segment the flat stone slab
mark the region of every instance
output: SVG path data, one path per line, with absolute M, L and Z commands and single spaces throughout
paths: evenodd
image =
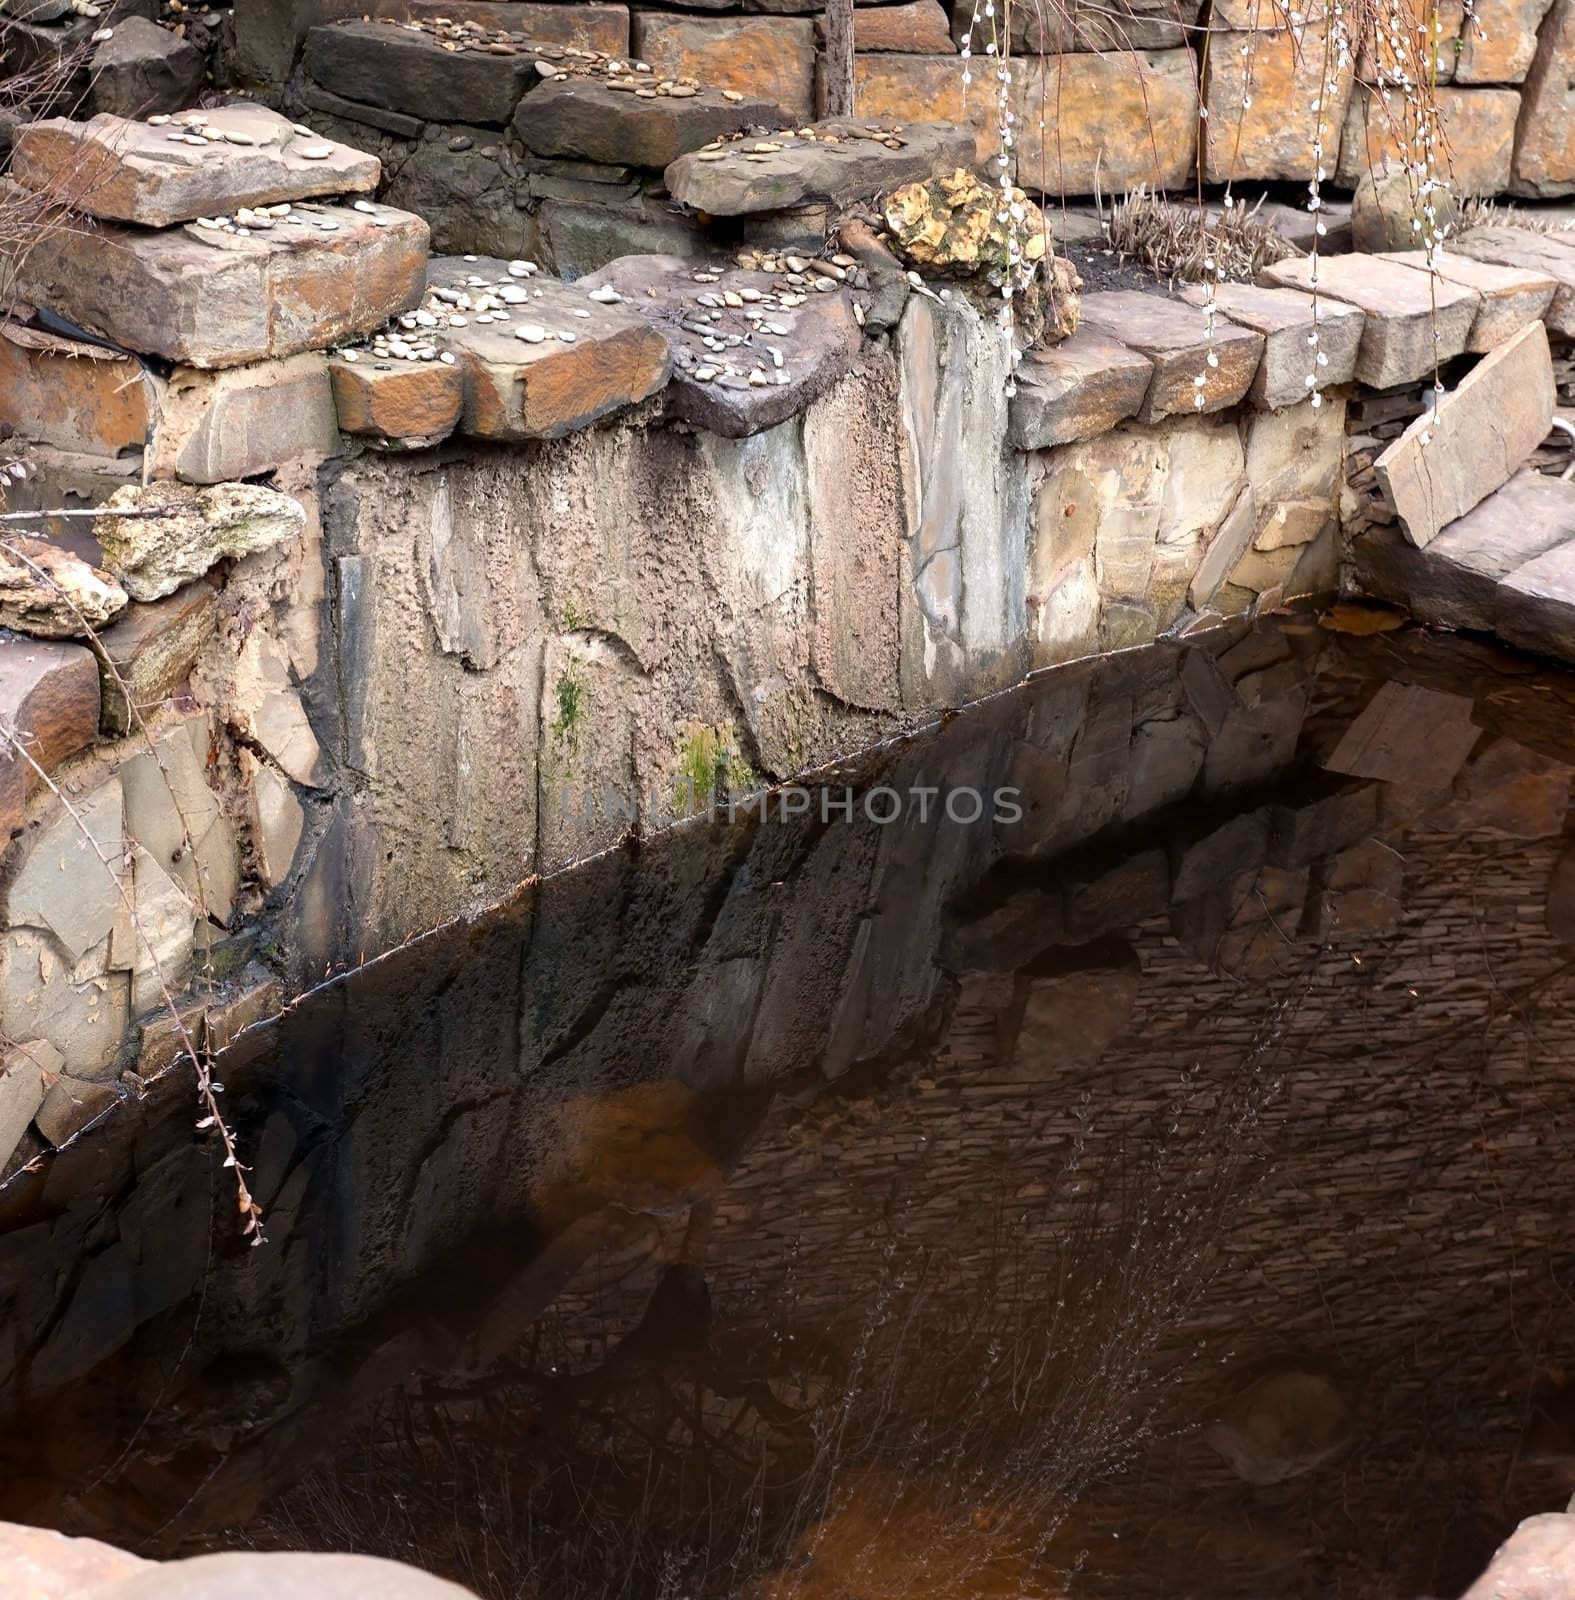
M 1509 340 L 1529 323 L 1543 318 L 1558 288 L 1557 280 L 1545 273 L 1476 260 L 1446 251 L 1438 265 L 1438 273 L 1445 281 L 1476 291 L 1482 300 L 1467 338 L 1466 351 L 1486 354 Z M 1426 251 L 1396 252 L 1384 256 L 1417 270 L 1427 272 Z
M 665 171 L 666 188 L 674 198 L 712 216 L 731 216 L 776 210 L 813 201 L 843 202 L 874 195 L 975 163 L 976 143 L 973 131 L 938 122 L 896 125 L 830 121 L 758 137 L 741 136 L 676 159 Z
M 1239 403 L 1246 395 L 1257 372 L 1265 346 L 1263 335 L 1217 318 L 1212 347 L 1218 365 L 1208 366 L 1209 343 L 1206 317 L 1198 308 L 1165 296 L 1137 291 L 1103 291 L 1081 297 L 1081 325 L 1103 332 L 1151 359 L 1154 375 L 1137 415 L 1140 421 L 1149 422 L 1171 414 L 1216 411 Z
M 379 325 L 420 298 L 430 237 L 425 222 L 411 214 L 373 206 L 370 212 L 311 202 L 293 209 L 266 232 L 242 234 L 192 224 L 156 233 L 100 222 L 86 239 L 81 232 L 45 233 L 21 262 L 15 291 L 29 303 L 49 308 L 126 349 L 199 368 L 220 368 L 327 347 Z
M 67 195 L 73 207 L 99 218 L 160 228 L 219 212 L 311 198 L 374 191 L 382 174 L 378 158 L 296 129 L 288 120 L 262 106 L 245 102 L 203 112 L 181 113 L 160 126 L 103 113 L 83 123 L 57 118 L 28 124 L 18 131 L 10 174 L 26 187 Z
M 441 38 L 435 25 L 381 21 L 353 21 L 314 27 L 306 36 L 303 58 L 306 74 L 321 86 L 348 99 L 429 120 L 505 127 L 521 97 L 540 77 L 534 64 L 539 54 L 527 43 L 500 41 L 493 47 L 473 47 Z
M 1217 284 L 1214 301 L 1226 319 L 1265 336 L 1264 356 L 1247 396 L 1261 409 L 1279 409 L 1303 402 L 1315 387 L 1307 381 L 1316 369 L 1319 389 L 1352 382 L 1365 317 L 1360 308 L 1327 298 L 1316 303 L 1317 347 L 1308 342 L 1315 329 L 1314 297 L 1297 290 L 1236 283 Z M 1199 307 L 1206 302 L 1206 290 L 1199 284 L 1184 287 L 1181 298 Z M 1315 368 L 1315 354 L 1323 354 L 1326 363 Z
M 1566 661 L 1575 661 L 1575 536 L 1526 563 L 1503 580 L 1497 627 L 1498 636 L 1517 646 Z
M 670 361 L 666 340 L 644 318 L 623 304 L 594 301 L 586 287 L 539 279 L 530 265 L 485 258 L 435 257 L 429 264 L 426 297 L 417 311 L 355 353 L 358 362 L 392 357 L 413 367 L 434 363 L 457 366 L 463 390 L 459 431 L 474 438 L 509 441 L 561 437 L 655 395 L 669 379 Z
M 862 338 L 847 290 L 814 290 L 813 275 L 701 266 L 675 256 L 625 256 L 575 285 L 587 291 L 610 286 L 661 333 L 672 351 L 672 378 L 664 403 L 664 412 L 726 437 L 745 437 L 775 426 L 800 412 L 851 368 Z
M 1394 506 L 1406 536 L 1420 548 L 1429 544 L 1441 531 L 1509 480 L 1548 435 L 1555 406 L 1555 388 L 1547 335 L 1541 322 L 1533 322 L 1480 362 L 1453 391 L 1439 396 L 1435 407 L 1413 422 L 1373 463 L 1380 484 Z
M 1366 313 L 1354 377 L 1374 388 L 1387 388 L 1429 377 L 1441 363 L 1463 352 L 1481 300 L 1474 290 L 1446 282 L 1432 283 L 1428 277 L 1392 260 L 1360 254 L 1321 257 L 1317 263 L 1320 297 L 1355 305 Z M 1309 257 L 1269 265 L 1262 276 L 1271 285 L 1310 290 L 1313 264 Z
M 1544 316 L 1550 333 L 1575 338 L 1575 233 L 1565 238 L 1510 226 L 1491 226 L 1473 229 L 1448 243 L 1448 254 L 1544 274 L 1553 278 L 1557 287 Z
M 782 126 L 789 114 L 770 100 L 666 79 L 653 84 L 651 78 L 626 72 L 609 76 L 563 76 L 542 84 L 520 102 L 512 122 L 521 139 L 535 155 L 659 169 L 719 138 L 759 126 Z
M 1575 538 L 1575 486 L 1526 468 L 1463 516 L 1443 529 L 1424 551 L 1411 544 L 1396 527 L 1375 528 L 1354 541 L 1353 550 L 1361 590 L 1404 605 L 1424 621 L 1455 628 L 1495 633 L 1506 598 L 1501 591 L 1502 580 L 1554 548 Z
M 1017 373 L 1017 391 L 1009 406 L 1008 439 L 1018 449 L 1038 449 L 1097 436 L 1139 411 L 1155 370 L 1149 358 L 1092 327 L 1083 327 L 1058 344 L 1027 351 Z
M 33 761 L 25 760 L 9 741 L 0 741 L 0 842 L 8 843 L 13 830 L 22 825 L 27 801 L 42 782 L 33 763 L 48 774 L 69 756 L 91 744 L 97 736 L 100 712 L 99 676 L 95 657 L 85 646 L 61 642 L 47 642 L 0 631 L 0 724 L 25 746 Z

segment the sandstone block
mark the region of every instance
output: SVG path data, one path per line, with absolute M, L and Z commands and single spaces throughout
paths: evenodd
M 111 457 L 144 447 L 158 403 L 158 383 L 135 358 L 12 323 L 0 323 L 0 420 L 16 433 L 64 450 Z
M 170 376 L 148 460 L 154 476 L 172 475 L 192 484 L 216 484 L 257 476 L 291 461 L 319 462 L 338 454 L 340 447 L 326 356 L 305 352 L 282 360 L 212 372 L 178 367 Z
M 214 631 L 217 615 L 217 590 L 201 578 L 159 601 L 131 604 L 111 625 L 98 633 L 94 647 L 100 666 L 100 731 L 111 737 L 125 736 L 135 724 L 133 708 L 145 719 L 185 684 L 198 653 Z
M 1025 189 L 1063 195 L 1115 193 L 1144 184 L 1159 188 L 1184 187 L 1194 176 L 1197 152 L 1198 100 L 1194 61 L 1189 49 L 1171 51 L 1082 53 L 1053 58 L 1025 58 L 1016 64 L 1019 85 L 1016 181 Z M 974 96 L 988 105 L 988 94 Z
M 10 174 L 25 187 L 62 194 L 74 208 L 99 218 L 155 228 L 252 207 L 376 189 L 382 169 L 377 159 L 349 147 L 297 133 L 289 121 L 260 105 L 237 103 L 194 115 L 205 130 L 235 137 L 191 143 L 192 132 L 178 142 L 170 136 L 174 124 L 158 127 L 103 113 L 84 123 L 56 118 L 25 125 L 18 133 Z
M 1358 382 L 1383 389 L 1429 376 L 1439 364 L 1463 352 L 1481 300 L 1474 290 L 1450 283 L 1432 284 L 1426 276 L 1386 258 L 1353 254 L 1323 258 L 1318 264 L 1319 296 L 1356 306 L 1365 313 L 1355 372 Z M 1279 262 L 1265 269 L 1263 278 L 1270 284 L 1306 290 L 1311 286 L 1313 262 L 1305 258 Z
M 1537 53 L 1539 29 L 1550 7 L 1550 0 L 1507 0 L 1492 15 L 1466 25 L 1460 35 L 1459 47 L 1452 80 L 1461 84 L 1515 84 L 1525 80 Z
M 896 125 L 939 123 L 973 135 L 972 164 L 983 161 L 998 148 L 995 113 L 988 97 L 963 86 L 957 60 L 923 55 L 867 54 L 855 57 L 855 110 L 858 118 Z
M 1478 311 L 1468 335 L 1466 351 L 1482 355 L 1498 347 L 1530 323 L 1543 318 L 1559 285 L 1549 274 L 1482 262 L 1455 253 L 1448 245 L 1436 269 L 1445 281 L 1471 289 L 1481 297 Z M 1420 271 L 1428 271 L 1426 251 L 1399 252 L 1389 257 Z
M 1453 392 L 1438 397 L 1434 410 L 1418 418 L 1375 460 L 1375 471 L 1411 542 L 1426 547 L 1445 525 L 1456 520 L 1506 482 L 1524 463 L 1549 432 L 1555 401 L 1553 372 L 1546 333 L 1541 323 L 1535 321 L 1479 363 Z
M 1316 351 L 1326 356 L 1326 365 L 1316 368 L 1319 388 L 1349 383 L 1353 377 L 1364 318 L 1360 308 L 1324 298 L 1316 305 L 1319 342 L 1316 349 L 1307 341 L 1314 331 L 1314 302 L 1312 296 L 1293 290 L 1234 283 L 1216 285 L 1215 302 L 1224 316 L 1234 323 L 1262 334 L 1265 341 L 1263 360 L 1247 394 L 1259 408 L 1274 409 L 1295 405 L 1306 399 L 1311 387 L 1306 380 L 1313 371 Z M 1181 297 L 1193 305 L 1204 305 L 1207 293 L 1200 285 L 1184 287 Z
M 1524 86 L 1524 99 L 1513 162 L 1511 188 L 1516 194 L 1549 197 L 1575 193 L 1575 0 L 1555 0 L 1542 25 L 1539 45 Z
M 642 98 L 601 78 L 567 77 L 541 85 L 522 101 L 514 115 L 514 128 L 534 155 L 660 169 L 717 138 L 754 126 L 779 127 L 790 114 L 776 103 L 755 95 L 728 100 L 719 88 L 703 88 L 690 96 Z
M 1102 332 L 1148 357 L 1154 368 L 1154 376 L 1137 415 L 1139 421 L 1152 421 L 1168 415 L 1224 409 L 1243 400 L 1256 374 L 1264 347 L 1263 335 L 1222 321 L 1216 323 L 1212 348 L 1218 365 L 1207 365 L 1209 349 L 1206 320 L 1198 309 L 1158 294 L 1134 291 L 1105 291 L 1082 297 L 1082 324 Z
M 107 515 L 96 526 L 106 562 L 137 600 L 158 600 L 205 574 L 220 559 L 239 559 L 301 536 L 305 528 L 305 513 L 298 501 L 262 485 L 234 483 L 196 488 L 177 483 L 159 482 L 118 489 L 106 504 L 110 511 L 157 511 L 159 516 L 132 517 Z
M 666 339 L 631 308 L 591 301 L 585 288 L 547 281 L 534 288 L 528 304 L 516 307 L 520 324 L 476 324 L 443 333 L 442 341 L 457 357 L 463 376 L 465 396 L 462 431 L 474 437 L 501 440 L 561 437 L 648 397 L 665 385 L 671 368 Z M 461 285 L 474 276 L 508 279 L 503 262 L 433 259 L 428 280 L 435 288 Z M 525 329 L 541 336 L 526 340 L 515 335 Z
M 203 84 L 206 65 L 204 54 L 191 43 L 144 17 L 132 16 L 112 24 L 109 38 L 100 43 L 91 58 L 92 104 L 94 111 L 138 118 L 161 112 L 173 112 L 191 104 Z
M 83 638 L 125 606 L 127 593 L 110 576 L 58 545 L 27 536 L 12 535 L 0 550 L 0 626 L 39 638 L 69 639 Z
M 85 1130 L 119 1102 L 119 1092 L 111 1085 L 64 1071 L 52 1081 L 34 1122 L 40 1134 L 52 1147 L 59 1149 Z M 95 1070 L 95 1056 L 99 1068 L 109 1063 L 103 1057 L 108 1034 L 101 1023 L 95 1030 L 94 1049 L 89 1053 L 66 1054 L 62 1056 L 63 1065 L 83 1073 Z
M 729 269 L 714 283 L 694 283 L 694 263 L 673 257 L 635 256 L 614 263 L 576 285 L 589 290 L 609 283 L 663 334 L 672 353 L 672 376 L 664 401 L 665 412 L 728 438 L 758 434 L 802 411 L 850 369 L 860 346 L 860 333 L 846 292 L 811 293 L 802 305 L 782 307 L 779 280 L 764 272 Z M 731 294 L 740 300 L 736 308 L 724 301 L 707 322 L 695 321 L 707 312 L 698 296 L 716 300 Z M 707 339 L 741 341 L 718 352 L 703 342 Z M 765 313 L 751 321 L 745 310 Z M 744 301 L 741 290 L 760 298 Z
M 957 50 L 946 9 L 938 0 L 906 0 L 906 3 L 866 6 L 854 10 L 854 39 L 856 51 L 954 55 Z
M 289 875 L 304 828 L 304 812 L 289 783 L 270 767 L 257 761 L 244 751 L 243 769 L 250 779 L 253 806 L 252 836 L 260 878 L 266 888 L 278 887 Z
M 48 774 L 69 756 L 93 743 L 99 723 L 99 685 L 91 653 L 82 646 L 0 636 L 0 724 L 12 737 L 0 742 L 0 848 L 22 823 L 28 799 L 42 783 L 34 764 Z M 11 740 L 24 745 L 32 760 L 26 760 Z
M 446 49 L 432 34 L 384 21 L 346 21 L 313 28 L 307 35 L 302 59 L 308 76 L 330 91 L 357 101 L 429 120 L 504 127 L 524 93 L 539 80 L 530 51 L 507 55 Z
M 1442 87 L 1436 91 L 1439 124 L 1447 151 L 1447 170 L 1440 172 L 1460 195 L 1495 195 L 1509 188 L 1520 96 L 1516 90 Z M 1359 86 L 1350 98 L 1334 181 L 1341 187 L 1354 188 L 1362 175 L 1381 168 L 1386 160 L 1397 167 L 1404 159 L 1388 110 L 1369 89 Z
M 1249 484 L 1241 489 L 1227 514 L 1208 542 L 1188 589 L 1188 602 L 1195 609 L 1200 609 L 1208 603 L 1231 575 L 1252 544 L 1257 524 L 1257 498 L 1253 485 Z
M 1019 449 L 1037 449 L 1093 437 L 1138 412 L 1155 371 L 1149 358 L 1092 327 L 1084 327 L 1057 345 L 1029 350 L 1019 368 L 1016 393 L 1009 408 L 1009 440 Z
M 411 363 L 373 360 L 364 353 L 353 363 L 339 356 L 329 362 L 338 426 L 345 432 L 396 441 L 410 440 L 432 443 L 448 436 L 458 424 L 463 406 L 463 384 L 458 366 L 435 363 Z
M 841 202 L 888 192 L 908 183 L 971 164 L 972 149 L 969 131 L 936 124 L 903 125 L 901 133 L 878 137 L 864 125 L 824 121 L 799 132 L 779 134 L 765 140 L 745 138 L 716 151 L 701 151 L 679 158 L 667 170 L 664 181 L 673 197 L 713 216 L 729 216 L 780 209 L 813 201 Z M 778 147 L 765 153 L 755 149 L 760 143 Z
M 672 78 L 690 78 L 710 87 L 735 91 L 784 107 L 791 120 L 804 121 L 814 115 L 815 42 L 813 22 L 806 18 L 762 17 L 683 17 L 636 10 L 632 19 L 632 45 L 635 56 L 648 61 L 657 73 Z
M 1320 116 L 1326 125 L 1325 150 L 1332 151 L 1337 130 L 1343 126 L 1355 76 L 1347 70 L 1333 73 L 1337 88 L 1319 98 L 1324 69 L 1326 22 L 1305 26 L 1299 39 L 1288 29 L 1210 33 L 1204 80 L 1204 101 L 1210 113 L 1203 132 L 1204 178 L 1208 183 L 1247 179 L 1310 179 L 1317 164 L 1312 155 Z
M 1568 239 L 1520 228 L 1499 225 L 1473 229 L 1447 245 L 1450 256 L 1503 265 L 1553 277 L 1557 286 L 1543 317 L 1550 333 L 1566 338 L 1575 337 L 1575 237 Z
M 16 292 L 128 348 L 201 369 L 227 367 L 322 348 L 379 324 L 419 299 L 426 260 L 427 228 L 420 218 L 380 208 L 376 217 L 347 208 L 317 204 L 295 208 L 271 232 L 243 236 L 192 227 L 156 232 L 98 223 L 86 247 L 80 234 L 47 234 L 28 252 L 18 271 Z

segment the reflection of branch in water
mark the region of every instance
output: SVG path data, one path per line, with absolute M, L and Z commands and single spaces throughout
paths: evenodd
M 1046 1559 L 1068 1510 L 1091 1482 L 1130 1461 L 1153 1435 L 1159 1406 L 1182 1370 L 1168 1346 L 1206 1291 L 1227 1217 L 1256 1178 L 1256 1126 L 1267 1091 L 1263 1043 L 1223 1085 L 1183 1073 L 1175 1094 L 1151 1113 L 1070 1143 L 1061 1182 L 1031 1205 L 1017 1197 L 1021 1174 L 999 1162 L 963 1258 L 899 1206 L 883 1208 L 829 1260 L 818 1244 L 802 1252 L 810 1272 L 848 1272 L 837 1309 L 818 1318 L 790 1288 L 799 1242 L 771 1239 L 752 1283 L 718 1298 L 701 1239 L 664 1271 L 629 1329 L 590 1370 L 555 1371 L 533 1338 L 480 1388 L 416 1390 L 276 1513 L 283 1540 L 407 1554 L 412 1550 L 495 1600 L 550 1594 L 574 1600 L 786 1600 L 816 1594 L 967 1596 L 986 1575 L 1038 1593 L 1029 1571 Z M 359 1482 L 399 1485 L 409 1532 L 400 1546 L 385 1525 L 348 1540 L 345 1502 Z

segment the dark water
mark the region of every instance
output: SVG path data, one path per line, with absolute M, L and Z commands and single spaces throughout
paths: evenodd
M 1575 1487 L 1569 1081 L 1575 1068 L 1575 860 L 1567 860 L 1575 679 L 1469 642 L 1410 630 L 1354 636 L 1300 618 L 1066 668 L 857 763 L 768 815 L 719 816 L 595 861 L 321 989 L 220 1058 L 229 1106 L 268 1216 L 269 1245 L 249 1250 L 181 1077 L 0 1195 L 0 1514 L 96 1532 L 155 1551 L 244 1543 L 362 1549 L 421 1562 L 495 1597 L 1410 1596 L 1458 1594 L 1520 1515 L 1561 1506 Z

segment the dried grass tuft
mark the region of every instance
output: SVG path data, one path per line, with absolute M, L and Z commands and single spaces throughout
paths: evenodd
M 1212 217 L 1196 204 L 1169 201 L 1142 187 L 1113 205 L 1108 224 L 1110 244 L 1122 255 L 1137 261 L 1165 280 L 1199 282 L 1222 275 L 1231 280 L 1251 281 L 1264 266 L 1304 253 L 1280 235 L 1258 215 L 1259 206 Z

